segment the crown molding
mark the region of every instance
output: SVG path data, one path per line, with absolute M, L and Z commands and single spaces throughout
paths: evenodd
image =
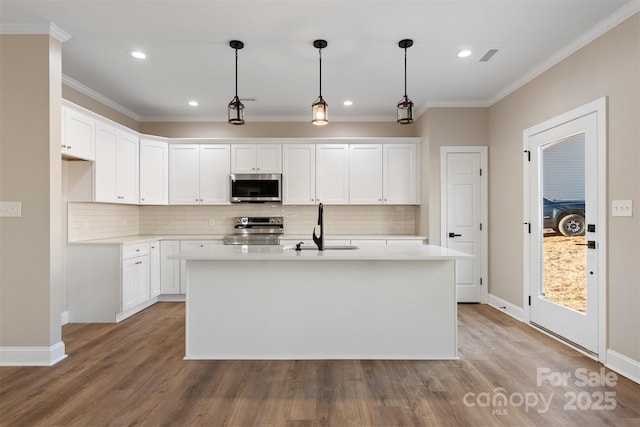
M 55 24 L 51 22 L 46 23 L 40 22 L 42 23 L 6 23 L 0 24 L 0 34 L 15 35 L 41 35 L 48 34 L 62 43 L 64 43 L 73 37 Z
M 522 76 L 491 97 L 487 99 L 486 106 L 490 106 L 512 93 L 557 64 L 615 27 L 624 21 L 640 11 L 640 0 L 634 0 L 621 8 L 604 20 L 600 22 L 572 42 L 568 44 L 527 73 Z
M 62 83 L 67 86 L 72 88 L 93 99 L 117 111 L 138 122 L 142 119 L 140 115 L 114 101 L 77 81 L 67 75 L 63 74 L 62 77 Z

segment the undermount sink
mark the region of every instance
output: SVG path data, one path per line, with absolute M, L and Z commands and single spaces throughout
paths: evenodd
M 338 245 L 336 246 L 326 246 L 325 245 L 324 250 L 356 250 L 360 248 L 358 246 L 346 245 Z M 307 251 L 311 250 L 316 251 L 319 249 L 315 246 L 302 246 L 301 245 L 300 250 Z M 294 245 L 292 246 L 285 246 L 284 245 L 283 250 L 292 251 L 296 251 L 296 246 Z

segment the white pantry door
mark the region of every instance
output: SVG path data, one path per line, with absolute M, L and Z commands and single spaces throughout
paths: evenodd
M 486 234 L 486 220 L 482 219 L 486 216 L 486 168 L 483 164 L 486 154 L 486 147 L 443 147 L 441 152 L 442 182 L 442 220 L 441 246 L 474 255 L 473 259 L 456 260 L 456 289 L 458 302 L 473 303 L 486 302 L 486 274 L 483 274 L 483 265 L 486 260 L 486 246 L 483 241 Z

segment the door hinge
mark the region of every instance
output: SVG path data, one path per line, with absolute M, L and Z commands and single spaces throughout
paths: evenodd
M 479 225 L 479 230 L 482 231 L 483 230 L 483 226 L 481 222 Z
M 481 276 L 480 278 L 480 286 L 484 285 L 483 284 L 483 280 Z
M 528 305 L 531 306 L 531 297 L 529 294 L 528 299 Z
M 480 176 L 482 176 L 482 169 L 480 169 Z
M 529 226 L 528 227 L 528 233 L 531 234 L 531 224 L 530 222 L 526 222 L 522 224 Z
M 527 158 L 530 163 L 531 159 L 531 154 L 530 150 L 524 150 L 524 154 L 525 153 L 527 154 Z

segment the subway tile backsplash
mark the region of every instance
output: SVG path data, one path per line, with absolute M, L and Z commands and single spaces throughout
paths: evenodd
M 317 220 L 317 206 L 287 206 L 276 204 L 242 204 L 226 206 L 135 206 L 93 203 L 69 203 L 68 230 L 68 241 L 74 241 L 114 237 L 137 234 L 185 235 L 192 234 L 229 234 L 233 232 L 233 218 L 239 216 L 283 216 L 286 234 L 310 234 Z M 325 233 L 330 234 L 373 234 L 414 235 L 417 228 L 416 222 L 417 206 L 351 206 L 325 206 L 324 213 Z

